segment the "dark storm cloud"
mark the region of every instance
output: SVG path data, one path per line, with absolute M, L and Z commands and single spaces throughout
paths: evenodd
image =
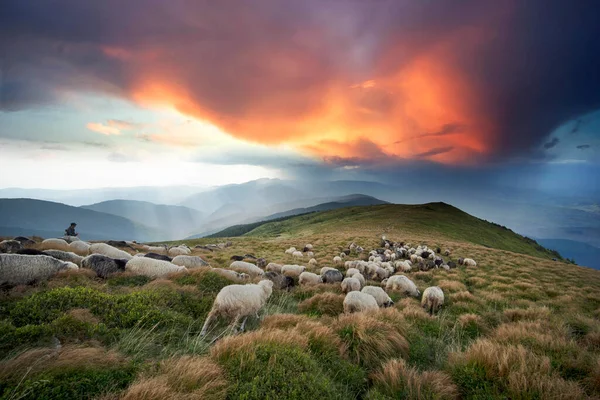
M 545 143 L 543 146 L 546 149 L 550 149 L 556 146 L 560 141 L 558 138 L 555 137 L 550 140 L 550 141 Z
M 589 144 L 583 144 L 585 145 L 580 145 L 576 146 L 577 148 L 581 150 L 588 149 L 591 147 Z
M 452 150 L 454 148 L 452 147 L 442 147 L 440 148 L 435 148 L 426 152 L 417 154 L 417 157 L 422 158 L 435 155 L 446 153 Z
M 327 109 L 323 97 L 332 82 L 353 83 L 374 79 L 376 83 L 404 70 L 418 71 L 420 59 L 454 72 L 457 78 L 441 76 L 442 86 L 434 79 L 431 87 L 443 86 L 445 103 L 433 105 L 432 110 L 453 106 L 454 100 L 464 102 L 465 121 L 441 120 L 435 129 L 419 129 L 430 114 L 401 116 L 408 129 L 414 121 L 415 131 L 399 133 L 386 143 L 402 142 L 415 136 L 426 147 L 413 153 L 422 156 L 449 155 L 460 149 L 458 141 L 476 138 L 487 159 L 510 157 L 524 153 L 540 144 L 556 126 L 600 107 L 600 26 L 596 1 L 449 1 L 427 2 L 403 1 L 255 1 L 188 2 L 184 1 L 103 1 L 51 0 L 39 2 L 3 0 L 0 23 L 0 110 L 21 110 L 57 101 L 63 91 L 91 91 L 134 99 L 147 96 L 163 98 L 183 112 L 214 122 L 236 137 L 270 144 L 306 134 L 296 123 Z M 409 109 L 411 97 L 423 95 L 418 84 L 414 92 L 398 94 L 391 90 L 365 88 L 356 104 L 362 113 L 348 112 L 365 128 L 379 115 L 384 121 L 393 110 Z M 317 152 L 335 166 L 357 155 Z M 379 160 L 385 145 L 373 139 L 378 150 L 365 157 Z M 464 135 L 453 142 L 448 139 L 456 134 Z M 455 81 L 464 82 L 464 87 L 452 86 Z M 453 147 L 445 153 L 435 150 Z

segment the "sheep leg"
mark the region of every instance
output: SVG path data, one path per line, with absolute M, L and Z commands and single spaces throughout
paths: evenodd
M 240 318 L 241 320 L 241 315 L 236 315 L 236 316 L 230 326 L 230 327 L 234 333 L 237 333 L 237 328 Z
M 200 334 L 200 336 L 205 336 L 207 330 L 210 324 L 216 313 L 216 310 L 211 310 L 206 319 Z
M 248 316 L 247 316 L 243 319 L 240 329 L 241 332 L 244 332 L 246 322 L 248 318 Z

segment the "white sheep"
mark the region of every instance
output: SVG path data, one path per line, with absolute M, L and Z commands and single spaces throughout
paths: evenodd
M 310 251 L 309 250 L 306 254 L 306 256 L 310 258 L 314 258 L 314 252 Z
M 341 288 L 344 294 L 352 291 L 360 291 L 361 289 L 361 284 L 359 280 L 355 278 L 351 277 L 349 278 L 345 278 L 341 283 Z
M 314 267 L 318 265 L 317 260 L 315 258 L 311 258 L 308 263 L 310 266 Z
M 297 251 L 295 247 L 291 247 L 286 250 L 285 249 L 285 254 L 287 254 L 291 255 L 295 252 Z
M 356 274 L 361 272 L 358 269 L 354 268 L 349 268 L 346 272 L 346 277 L 351 277 Z
M 79 267 L 81 267 L 81 264 L 84 257 L 78 255 L 72 252 L 68 252 L 59 250 L 45 250 L 44 253 L 59 260 L 71 262 L 75 264 Z
M 89 254 L 99 254 L 107 256 L 111 258 L 118 259 L 124 259 L 129 260 L 133 257 L 130 254 L 122 250 L 116 248 L 105 243 L 95 243 L 90 246 Z
M 41 244 L 41 248 L 44 250 L 53 249 L 55 250 L 70 251 L 69 245 L 65 240 L 61 239 L 51 238 L 52 239 L 47 239 L 43 240 Z
M 374 297 L 379 307 L 389 307 L 394 305 L 394 302 L 392 300 L 382 288 L 377 286 L 364 286 L 361 290 L 362 293 L 368 294 Z
M 346 256 L 347 255 L 343 252 L 341 252 L 339 256 L 340 256 L 341 259 L 344 259 Z
M 258 284 L 236 285 L 229 285 L 222 288 L 217 295 L 215 299 L 211 310 L 199 335 L 204 336 L 211 322 L 216 316 L 220 315 L 228 317 L 232 319 L 231 327 L 235 330 L 241 318 L 244 318 L 240 328 L 243 332 L 248 316 L 258 313 L 272 294 L 273 282 L 269 280 L 261 280 Z
M 281 273 L 281 271 L 282 265 L 280 264 L 270 262 L 266 267 L 266 271 L 270 271 L 274 272 Z
M 79 269 L 76 265 L 70 262 L 65 262 L 46 255 L 30 255 L 8 254 L 0 254 L 0 285 L 26 285 L 35 282 L 43 281 L 48 279 L 60 271 L 67 269 Z
M 235 271 L 221 268 L 211 268 L 210 271 L 218 274 L 223 277 L 224 277 L 233 281 L 245 281 L 250 279 L 250 275 L 249 275 L 245 273 L 239 273 Z
M 154 253 L 163 255 L 167 255 L 168 253 L 167 247 L 165 246 L 144 246 L 144 250 L 148 253 Z
M 295 265 L 283 265 L 281 269 L 281 273 L 286 276 L 295 277 L 299 277 L 300 274 L 306 270 L 305 266 Z
M 403 272 L 410 272 L 412 268 L 409 261 L 396 261 L 395 264 L 396 269 Z
M 163 277 L 169 274 L 177 272 L 187 271 L 187 268 L 173 264 L 171 262 L 160 260 L 144 257 L 132 257 L 127 263 L 125 269 L 135 274 L 147 276 L 152 278 Z
M 425 290 L 422 297 L 421 304 L 430 314 L 432 314 L 437 311 L 444 303 L 444 294 L 441 288 L 437 286 L 425 288 Z
M 192 251 L 188 248 L 181 246 L 176 246 L 178 247 L 173 247 L 168 250 L 168 254 L 170 257 L 174 257 L 182 255 L 190 255 Z
M 339 256 L 335 256 L 333 259 L 334 264 L 338 265 L 342 264 L 342 258 Z
M 369 294 L 364 293 L 357 291 L 352 291 L 347 293 L 345 298 L 343 302 L 344 312 L 346 313 L 350 313 L 366 311 L 376 311 L 380 309 L 375 298 Z
M 364 277 L 361 273 L 356 273 L 358 274 L 355 274 L 351 277 L 357 279 L 360 283 L 361 287 L 365 286 L 366 282 L 365 278 Z
M 297 258 L 302 258 L 303 256 L 302 252 L 298 251 L 295 251 L 292 253 L 292 257 Z
M 81 256 L 86 256 L 89 254 L 90 246 L 89 244 L 83 241 L 74 241 L 69 244 L 69 251 L 70 251 Z
M 418 297 L 421 294 L 414 282 L 407 277 L 403 275 L 395 275 L 381 282 L 386 288 L 388 290 L 398 290 L 410 296 Z
M 303 271 L 299 276 L 299 284 L 302 285 L 311 285 L 318 284 L 323 282 L 321 276 L 311 272 Z
M 305 248 L 308 251 L 312 251 L 313 249 L 313 245 L 311 244 L 307 244 L 306 243 Z
M 463 263 L 464 266 L 476 267 L 477 265 L 477 264 L 473 259 L 469 258 L 464 258 Z
M 235 261 L 231 263 L 229 268 L 236 271 L 241 272 L 247 273 L 251 276 L 260 276 L 264 275 L 264 271 L 255 265 L 254 264 L 242 261 Z
M 333 270 L 337 270 L 337 269 L 330 267 L 322 267 L 320 270 L 320 275 L 324 275 L 327 271 Z
M 181 255 L 177 255 L 179 256 L 174 257 L 172 261 L 173 264 L 186 267 L 187 268 L 192 268 L 209 267 L 209 264 L 199 256 Z

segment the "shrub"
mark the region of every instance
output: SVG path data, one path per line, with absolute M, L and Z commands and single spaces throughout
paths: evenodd
M 140 275 L 132 275 L 128 273 L 123 273 L 121 274 L 115 274 L 111 277 L 107 279 L 108 286 L 142 286 L 146 284 L 152 280 L 152 278 L 146 276 Z
M 325 315 L 335 316 L 343 313 L 343 303 L 345 296 L 332 293 L 323 293 L 321 294 L 317 294 L 312 297 L 301 302 L 298 306 L 298 310 L 301 312 L 318 316 Z
M 437 371 L 430 371 L 420 372 L 413 368 L 407 366 L 404 360 L 393 359 L 384 364 L 381 369 L 371 375 L 373 383 L 373 388 L 369 393 L 368 398 L 377 398 L 381 395 L 396 398 L 420 400 L 452 400 L 458 398 L 458 389 L 451 379 L 446 373 Z
M 211 357 L 221 365 L 228 373 L 230 384 L 228 391 L 228 398 L 259 399 L 271 398 L 308 399 L 344 399 L 344 392 L 329 377 L 307 350 L 308 340 L 295 332 L 274 330 L 270 331 L 259 330 L 254 332 L 234 337 L 227 338 L 216 344 L 211 350 Z
M 395 357 L 408 355 L 409 345 L 406 339 L 390 324 L 379 320 L 372 316 L 369 316 L 363 313 L 357 313 L 353 314 L 340 316 L 333 324 L 333 328 L 337 333 L 347 347 L 349 356 L 352 361 L 370 370 L 374 369 L 387 360 Z
M 180 285 L 195 285 L 202 294 L 212 294 L 216 295 L 223 287 L 239 282 L 235 282 L 207 269 L 196 269 L 184 274 L 178 274 L 173 277 L 173 281 Z

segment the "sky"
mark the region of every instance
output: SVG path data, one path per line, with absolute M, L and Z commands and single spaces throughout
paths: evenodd
M 427 180 L 452 180 L 540 189 L 600 192 L 600 40 L 599 6 L 596 1 L 529 0 L 477 1 L 330 0 L 184 1 L 143 0 L 88 2 L 73 0 L 22 1 L 3 0 L 0 15 L 0 172 L 0 187 L 69 189 L 118 186 L 219 185 L 264 178 L 400 180 L 409 173 Z

